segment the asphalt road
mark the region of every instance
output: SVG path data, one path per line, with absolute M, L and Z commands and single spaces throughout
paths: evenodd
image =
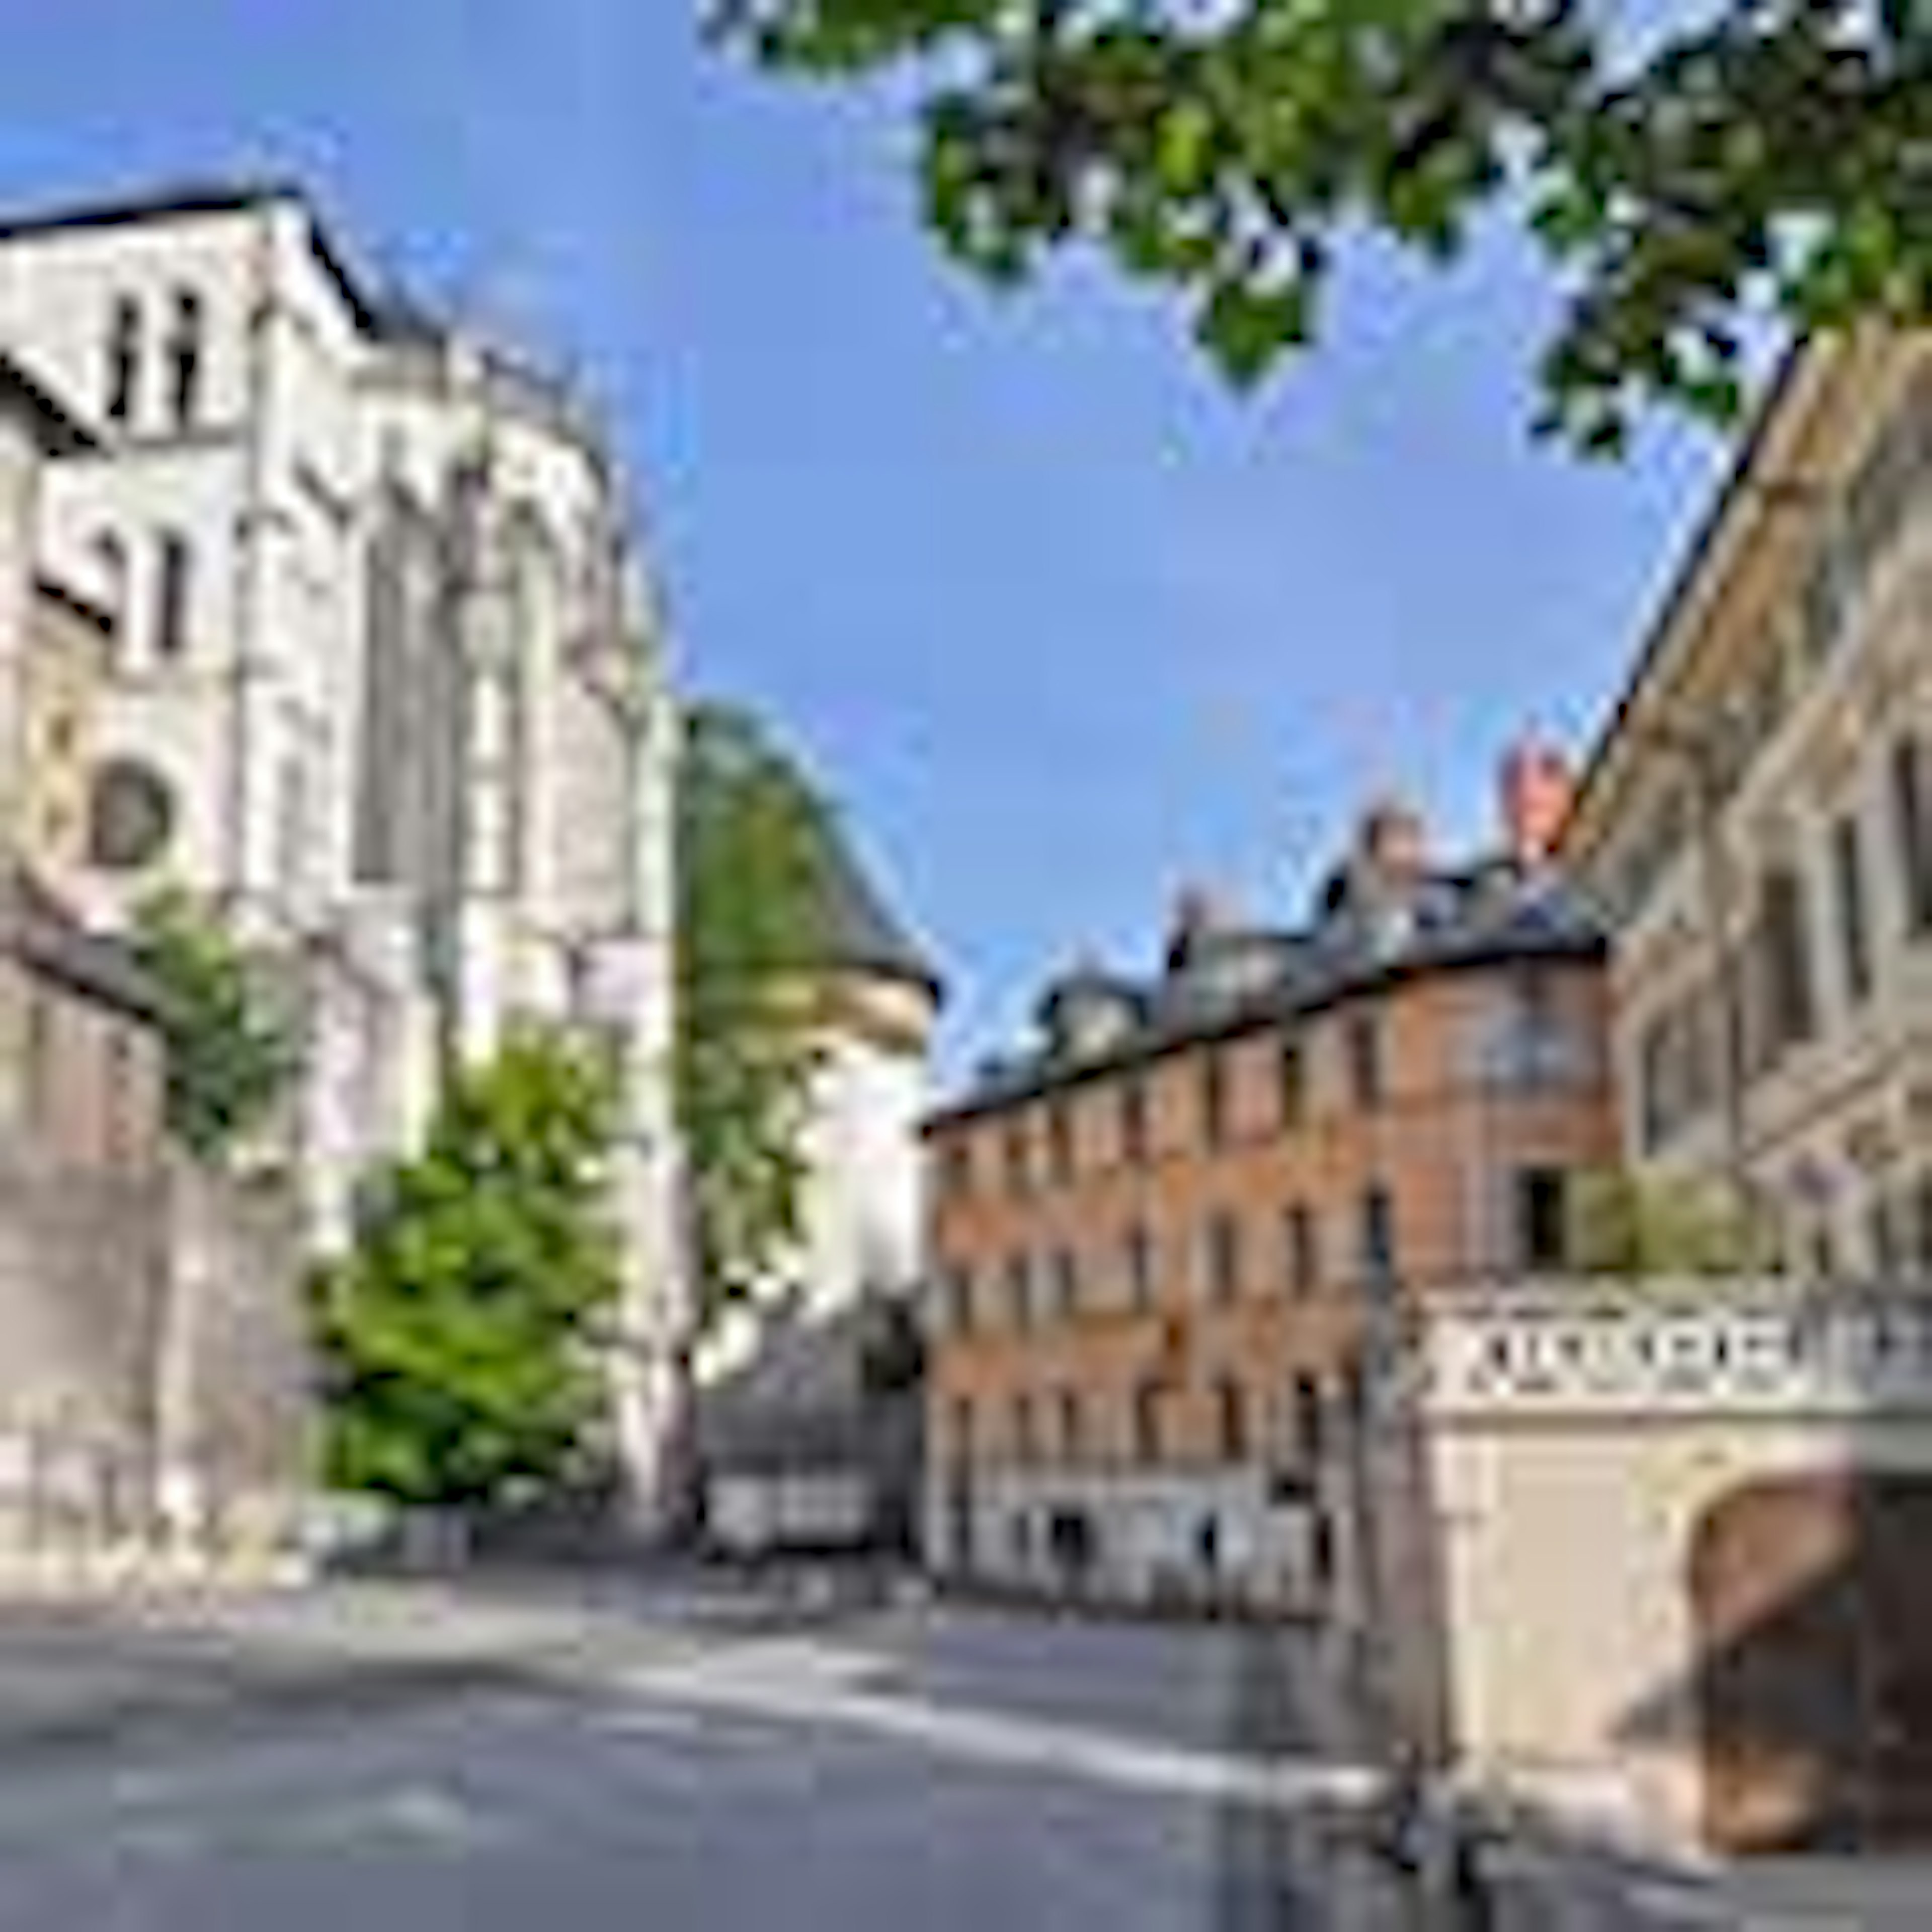
M 268 1724 L 0 1765 L 0 1932 L 388 1932 L 791 1928 L 958 1928 L 975 1932 L 1267 1932 L 1381 1922 L 1336 1917 L 1328 1880 L 1290 1869 L 1298 1853 L 1280 1820 L 1340 1775 L 1289 1756 L 1294 1699 L 1258 1694 L 1280 1640 L 1219 1632 L 1093 1627 L 949 1614 L 889 1618 L 804 1635 L 674 1642 L 658 1654 L 634 1648 L 577 1685 L 488 1690 L 332 1716 L 325 1708 Z
M 940 1610 L 835 1618 L 789 1628 L 782 1616 L 676 1616 L 656 1599 L 598 1620 L 542 1618 L 510 1642 L 508 1664 L 428 1679 L 351 1672 L 338 1694 L 183 1702 L 177 1714 L 123 1726 L 15 1727 L 0 1752 L 0 1932 L 685 1932 L 818 1931 L 1419 1932 L 1392 1877 L 1343 1823 L 1366 1779 L 1310 1640 L 1282 1634 L 1085 1624 Z M 1491 1932 L 1916 1932 L 1932 1922 L 1932 1869 L 1889 1865 L 1844 1871 L 1753 1871 L 1724 1900 L 1662 1874 L 1580 1856 L 1512 1892 Z M 116 1684 L 182 1667 L 220 1676 L 222 1645 L 245 1649 L 246 1622 L 198 1641 L 10 1632 L 5 1700 L 17 1719 L 37 1669 L 58 1703 L 83 1664 Z M 364 1645 L 372 1610 L 322 1598 L 302 1615 Z M 446 1640 L 484 1612 L 452 1598 L 423 1611 Z

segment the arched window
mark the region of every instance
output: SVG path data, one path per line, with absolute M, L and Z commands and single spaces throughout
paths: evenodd
M 427 512 L 398 485 L 383 488 L 364 562 L 363 656 L 357 725 L 353 860 L 356 878 L 362 884 L 448 886 L 453 876 L 459 778 L 454 742 L 463 726 L 459 677 L 442 616 L 441 571 L 435 526 Z
M 95 772 L 90 791 L 87 843 L 88 863 L 97 868 L 117 874 L 138 871 L 153 865 L 161 856 L 172 834 L 176 817 L 176 796 L 166 780 L 151 766 L 134 758 L 108 759 Z

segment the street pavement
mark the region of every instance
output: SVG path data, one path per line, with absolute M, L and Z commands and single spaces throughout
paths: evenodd
M 420 1640 L 420 1651 L 475 1666 L 427 1696 L 404 1673 L 395 1698 L 236 1700 L 226 1722 L 210 1700 L 127 1729 L 7 1730 L 0 1712 L 0 1932 L 220 1932 L 220 1928 L 584 1928 L 962 1927 L 1180 1931 L 1309 1922 L 1270 1896 L 1277 1874 L 1230 1820 L 1349 1788 L 1348 1767 L 1255 1753 L 1235 1723 L 1255 1640 L 1231 1632 L 1059 1623 L 953 1610 L 886 1611 L 786 1630 L 768 1619 L 605 1614 L 561 1637 L 527 1605 L 517 1643 L 498 1605 L 487 1639 Z
M 1086 1623 L 932 1606 L 866 1609 L 657 1595 L 633 1600 L 618 1588 L 599 1596 L 372 1592 L 202 1612 L 198 1631 L 160 1612 L 114 1624 L 0 1623 L 0 1932 L 308 1932 L 716 1928 L 972 1928 L 972 1931 L 1424 1932 L 1424 1922 L 1357 1827 L 1368 1783 L 1312 1640 L 1288 1633 Z M 1546 1892 L 1510 1900 L 1492 1931 L 1658 1932 L 1686 1925 L 1875 1928 L 1932 1924 L 1932 1912 L 1898 1918 L 1786 1915 L 1791 1891 L 1739 1912 L 1680 1882 L 1591 1876 L 1559 1916 Z M 62 1671 L 72 1712 L 89 1708 L 84 1661 L 107 1674 L 94 1721 L 55 1723 Z M 156 1702 L 150 1679 L 184 1663 L 194 1694 Z M 19 1701 L 39 1659 L 40 1698 Z

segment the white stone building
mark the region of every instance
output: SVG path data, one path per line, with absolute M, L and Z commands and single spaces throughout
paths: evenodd
M 804 1170 L 798 1241 L 749 1303 L 728 1310 L 700 1349 L 695 1364 L 707 1532 L 716 1546 L 742 1555 L 786 1546 L 853 1546 L 910 1535 L 918 1491 L 920 1391 L 914 1382 L 882 1387 L 881 1365 L 910 1343 L 925 1264 L 922 1120 L 930 1101 L 930 1050 L 943 991 L 935 969 L 880 899 L 844 834 L 834 829 L 826 838 L 825 958 L 812 976 L 819 1054 L 800 1150 Z
M 614 461 L 598 428 L 557 385 L 380 292 L 355 268 L 299 189 L 266 184 L 164 194 L 0 223 L 0 345 L 99 431 L 99 449 L 56 462 L 48 478 L 42 540 L 50 563 L 114 608 L 119 644 L 92 790 L 86 901 L 111 922 L 164 880 L 217 896 L 248 942 L 286 967 L 310 1049 L 308 1078 L 275 1153 L 299 1164 L 316 1240 L 340 1240 L 357 1174 L 410 1143 L 425 1118 L 443 1054 L 482 1055 L 518 1016 L 592 1022 L 615 1034 L 628 1066 L 627 1133 L 618 1168 L 632 1272 L 617 1421 L 633 1478 L 650 1485 L 681 1308 L 669 1070 L 672 720 L 658 620 Z
M 1612 928 L 1615 1044 L 1631 1162 L 1651 1173 L 1738 1183 L 1794 1267 L 1817 1275 L 1932 1270 L 1932 331 L 1818 340 L 1792 356 L 1674 580 L 1640 662 L 1592 758 L 1564 840 L 1565 859 L 1604 910 Z

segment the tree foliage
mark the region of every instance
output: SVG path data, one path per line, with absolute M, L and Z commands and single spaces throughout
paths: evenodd
M 494 1063 L 456 1076 L 442 1101 L 422 1154 L 392 1166 L 370 1190 L 352 1251 L 320 1277 L 316 1298 L 319 1340 L 329 1394 L 328 1472 L 334 1484 L 414 1505 L 474 1508 L 525 1504 L 601 1474 L 607 1387 L 600 1342 L 620 1288 L 616 1240 L 604 1213 L 605 1158 L 614 1126 L 617 1082 L 608 1056 L 554 1034 L 530 1031 L 511 1038 Z
M 1701 1178 L 1643 1176 L 1618 1168 L 1584 1176 L 1576 1198 L 1573 1246 L 1583 1272 L 1631 1278 L 1730 1275 L 1760 1271 L 1774 1264 L 1776 1243 L 1760 1216 L 1742 1207 L 1727 1187 Z
M 167 1041 L 166 1117 L 172 1134 L 196 1157 L 210 1164 L 223 1164 L 268 1117 L 300 1072 L 298 1033 L 260 969 L 244 956 L 218 918 L 190 896 L 171 890 L 148 900 L 138 909 L 132 940 L 136 957 L 165 996 Z
M 799 1234 L 806 1163 L 802 1144 L 819 1057 L 812 977 L 824 961 L 831 826 L 826 806 L 799 770 L 748 713 L 724 705 L 699 704 L 687 714 L 679 796 L 679 1024 L 676 1088 L 692 1190 L 701 1324 L 758 1286 Z
M 1541 360 L 1542 428 L 1604 454 L 1620 448 L 1634 408 L 1661 398 L 1723 418 L 1738 407 L 1743 358 L 1754 317 L 1774 314 L 1798 330 L 1876 314 L 1920 319 L 1932 308 L 1932 0 L 1718 0 L 1665 7 L 1570 0 L 711 0 L 712 31 L 773 69 L 834 77 L 909 68 L 919 88 L 926 219 L 950 254 L 998 284 L 1022 280 L 1048 251 L 1078 238 L 1096 242 L 1128 275 L 1181 292 L 1201 342 L 1230 379 L 1247 385 L 1314 337 L 1333 262 L 1350 238 L 1375 230 L 1432 262 L 1454 258 L 1490 203 L 1525 223 L 1551 260 L 1568 305 Z

